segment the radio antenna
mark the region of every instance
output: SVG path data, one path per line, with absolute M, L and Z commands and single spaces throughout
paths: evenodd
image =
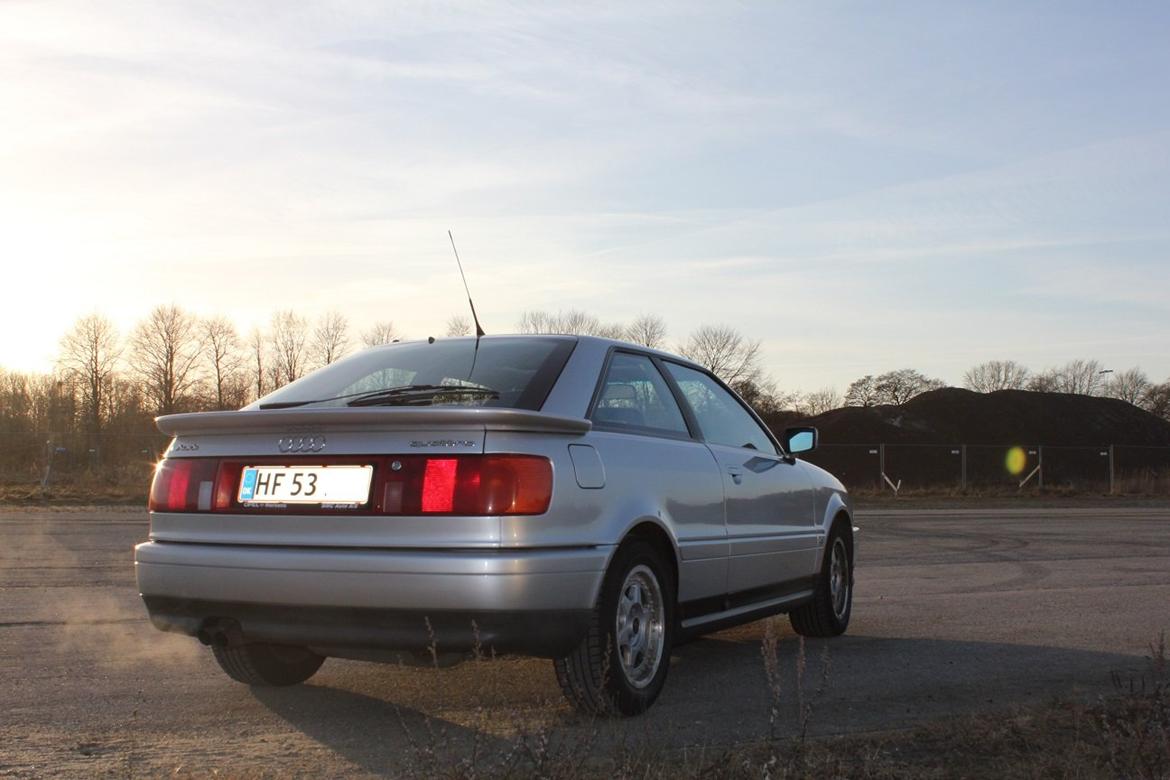
M 486 335 L 479 322 L 475 308 L 461 263 L 451 230 L 448 230 L 449 237 L 456 259 L 462 280 L 468 297 L 468 301 L 471 311 L 476 329 L 477 346 L 478 348 L 478 339 Z

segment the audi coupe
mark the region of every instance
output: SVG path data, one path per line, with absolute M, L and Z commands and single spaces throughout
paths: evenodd
M 198 637 L 230 678 L 257 687 L 305 682 L 330 657 L 397 662 L 456 661 L 478 653 L 516 653 L 551 658 L 563 693 L 579 710 L 632 716 L 650 707 L 664 686 L 672 647 L 704 633 L 783 612 L 801 635 L 826 637 L 846 631 L 852 605 L 854 540 L 849 497 L 838 479 L 797 456 L 816 447 L 816 429 L 791 427 L 778 436 L 714 374 L 682 357 L 622 342 L 592 337 L 527 335 L 431 340 L 374 347 L 318 370 L 238 411 L 167 415 L 156 424 L 174 439 L 156 468 L 150 494 L 150 538 L 135 548 L 136 581 L 155 627 Z

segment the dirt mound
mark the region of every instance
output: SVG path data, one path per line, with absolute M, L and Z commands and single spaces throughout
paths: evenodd
M 801 420 L 795 416 L 779 415 L 768 422 L 779 428 L 794 424 L 817 425 L 823 443 L 840 444 L 898 443 L 913 444 L 999 444 L 1020 442 L 1062 446 L 1137 445 L 1170 446 L 1170 423 L 1122 400 L 1079 395 L 1007 390 L 984 394 L 956 388 L 945 388 L 924 393 L 899 406 L 846 407 Z

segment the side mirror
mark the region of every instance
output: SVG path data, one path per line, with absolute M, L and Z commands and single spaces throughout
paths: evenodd
M 790 427 L 785 430 L 783 442 L 786 450 L 789 454 L 797 454 L 811 451 L 816 448 L 818 441 L 818 433 L 816 427 Z

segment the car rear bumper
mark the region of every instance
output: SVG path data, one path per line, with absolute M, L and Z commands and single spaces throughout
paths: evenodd
M 478 646 L 486 652 L 522 652 L 537 655 L 562 655 L 583 637 L 612 547 L 534 550 L 421 551 L 264 547 L 148 542 L 135 547 L 137 583 L 156 628 L 198 636 L 206 627 L 228 626 L 233 641 L 272 641 L 312 646 L 407 650 L 466 651 Z

